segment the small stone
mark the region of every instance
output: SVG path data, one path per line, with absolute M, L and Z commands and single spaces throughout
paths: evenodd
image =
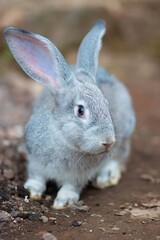
M 23 207 L 21 205 L 19 208 L 20 211 L 23 211 Z
M 74 220 L 72 223 L 72 224 L 74 227 L 78 227 L 82 225 L 83 222 L 79 220 Z
M 125 209 L 126 207 L 126 205 L 120 205 L 120 209 Z
M 82 200 L 79 201 L 75 204 L 79 207 L 83 206 L 84 205 L 84 201 Z
M 97 229 L 102 231 L 103 232 L 107 231 L 106 230 L 106 229 L 102 227 L 98 227 Z
M 54 222 L 52 223 L 56 224 L 56 218 L 52 217 L 47 218 L 50 220 L 48 221 Z
M 117 227 L 113 227 L 112 230 L 117 231 L 121 229 Z
M 39 220 L 40 214 L 39 213 L 31 212 L 28 214 L 28 219 L 31 220 L 35 221 Z
M 15 219 L 14 220 L 13 222 L 15 223 L 19 223 L 22 222 L 23 218 L 18 217 Z
M 114 204 L 115 203 L 111 202 L 107 204 L 110 206 L 114 206 Z
M 41 222 L 42 221 L 43 223 L 47 223 L 48 221 L 48 217 L 47 217 L 43 215 L 44 216 L 42 216 L 39 218 Z
M 0 222 L 7 222 L 11 221 L 11 217 L 9 213 L 5 211 L 0 211 Z
M 73 208 L 71 209 L 81 212 L 86 212 L 90 210 L 90 208 L 86 205 L 83 204 L 85 203 L 81 200 L 82 201 L 79 201 L 71 207 Z
M 103 215 L 93 213 L 92 215 L 91 213 L 91 217 L 97 217 L 101 218 L 102 216 Z
M 44 233 L 43 236 L 43 238 L 41 239 L 46 240 L 57 240 L 57 239 L 53 234 L 46 232 L 48 233 Z
M 142 221 L 142 224 L 146 224 L 147 222 L 146 221 Z
M 126 209 L 119 212 L 117 212 L 116 211 L 115 216 L 123 216 L 127 214 L 128 212 L 128 210 Z
M 42 213 L 48 213 L 49 211 L 48 207 L 47 207 L 43 205 L 41 205 Z
M 5 178 L 10 179 L 8 180 L 12 180 L 14 177 L 14 171 L 11 169 L 5 169 L 3 174 Z
M 29 215 L 29 213 L 25 211 L 20 211 L 16 210 L 18 211 L 13 210 L 11 213 L 11 215 L 13 218 L 17 218 L 17 217 L 25 219 L 27 219 Z
M 46 201 L 51 201 L 52 199 L 53 198 L 49 195 L 46 195 L 45 198 Z
M 24 197 L 24 201 L 27 203 L 29 203 L 29 199 L 28 195 Z
M 104 219 L 100 219 L 100 222 L 104 222 L 105 220 Z

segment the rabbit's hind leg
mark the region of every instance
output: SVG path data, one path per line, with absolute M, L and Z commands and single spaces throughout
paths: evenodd
M 106 164 L 100 171 L 97 175 L 93 182 L 92 181 L 93 186 L 100 189 L 104 189 L 104 188 L 117 185 L 121 177 L 121 167 L 118 161 L 114 160 L 107 162 Z
M 130 152 L 130 140 L 129 138 L 127 139 L 123 139 L 123 141 L 115 148 L 117 148 L 116 153 L 117 151 L 116 157 L 117 155 L 117 159 L 114 159 L 106 162 L 100 170 L 96 176 L 93 182 L 93 186 L 94 186 L 97 188 L 103 189 L 103 188 L 112 186 L 117 185 L 119 181 L 121 178 L 122 173 L 125 171 L 126 167 L 127 160 Z

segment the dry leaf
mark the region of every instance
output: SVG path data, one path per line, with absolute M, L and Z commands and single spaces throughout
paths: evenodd
M 160 200 L 154 199 L 148 202 L 142 203 L 142 206 L 149 208 L 160 207 Z
M 134 208 L 130 211 L 131 215 L 132 218 L 136 218 L 149 219 L 147 218 L 152 219 L 156 219 L 160 217 L 160 207 L 156 207 L 158 208 L 154 208 L 142 209 Z

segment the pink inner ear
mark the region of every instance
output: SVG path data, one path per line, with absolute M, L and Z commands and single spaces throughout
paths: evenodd
M 56 82 L 59 77 L 58 69 L 58 65 L 55 60 L 54 56 L 46 44 L 39 39 L 37 39 L 31 35 L 26 35 L 22 33 L 16 32 L 14 32 L 10 38 L 10 42 L 13 46 L 12 51 L 16 59 L 19 63 L 23 69 L 30 77 L 47 86 L 53 86 L 57 88 L 55 89 L 60 89 L 60 85 Z

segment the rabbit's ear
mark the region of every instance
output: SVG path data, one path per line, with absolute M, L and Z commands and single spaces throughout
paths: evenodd
M 87 35 L 83 39 L 78 52 L 77 62 L 76 69 L 76 73 L 78 77 L 79 73 L 81 75 L 85 75 L 88 80 L 88 81 L 95 82 L 95 80 L 98 64 L 98 55 L 101 48 L 101 40 L 104 35 L 106 30 L 106 26 L 104 21 L 99 19 Z
M 20 29 L 11 27 L 6 29 L 4 33 L 8 44 L 11 51 L 14 57 L 18 63 L 26 73 L 32 78 L 38 82 L 48 87 L 52 92 L 59 91 L 64 88 L 68 85 L 72 85 L 73 83 L 72 71 L 59 51 L 49 40 L 45 38 L 40 35 Z

